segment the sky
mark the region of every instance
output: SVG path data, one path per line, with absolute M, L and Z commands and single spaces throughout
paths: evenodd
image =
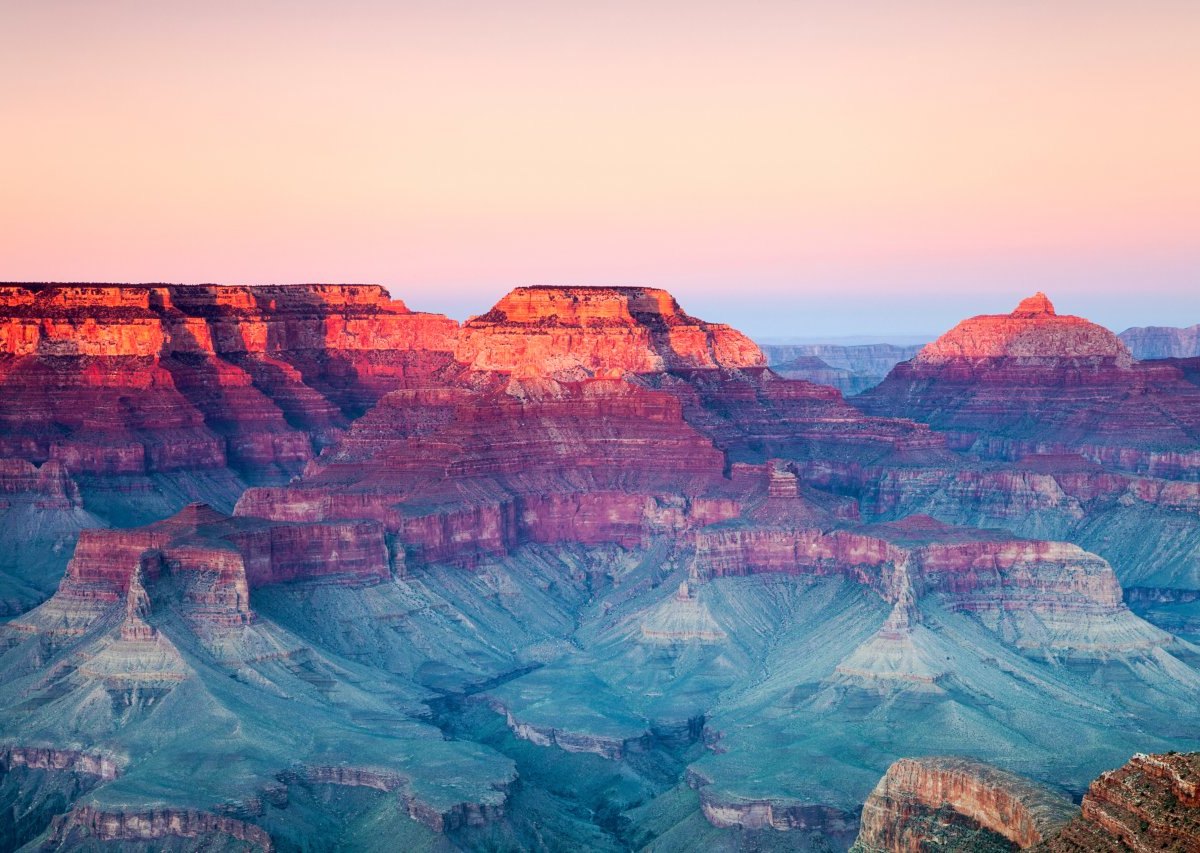
M 972 314 L 1006 311 L 1035 290 L 1045 290 L 1060 308 L 1120 330 L 1131 325 L 1200 323 L 1200 4 L 1192 0 L 860 0 L 493 2 L 377 0 L 173 3 L 0 0 L 0 281 L 381 282 L 413 308 L 464 317 L 484 311 L 511 287 L 529 284 L 647 285 L 668 288 L 689 312 L 765 339 L 928 336 Z

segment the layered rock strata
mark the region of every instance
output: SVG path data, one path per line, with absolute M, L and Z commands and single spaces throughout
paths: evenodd
M 125 601 L 128 605 L 123 633 L 126 639 L 153 640 L 153 634 L 143 621 L 149 606 L 148 586 L 177 598 L 186 619 L 210 630 L 248 624 L 255 618 L 250 606 L 250 589 L 275 583 L 317 579 L 338 583 L 376 583 L 391 576 L 393 566 L 380 524 L 368 520 L 298 524 L 228 517 L 204 505 L 193 504 L 169 519 L 135 530 L 84 530 L 56 594 L 42 607 L 9 623 L 10 630 L 62 638 L 82 635 L 109 610 Z
M 887 853 L 926 849 L 937 840 L 933 837 L 947 830 L 931 817 L 944 809 L 964 819 L 962 827 L 1000 836 L 1017 848 L 1027 848 L 1053 836 L 1076 814 L 1076 808 L 1065 796 L 989 765 L 960 758 L 938 757 L 895 761 L 865 803 L 861 818 L 860 831 L 854 850 L 860 853 Z
M 1096 851 L 1192 851 L 1200 849 L 1200 753 L 1137 754 L 1122 767 L 1102 774 L 1090 786 L 1079 808 L 1054 791 L 991 766 L 959 758 L 904 759 L 894 763 L 864 805 L 860 832 L 852 853 L 899 853 L 927 849 L 1032 850 L 1042 853 L 1092 853 Z
M 480 391 L 450 389 L 394 392 L 355 424 L 343 440 L 314 463 L 301 481 L 285 488 L 251 488 L 238 503 L 237 514 L 285 520 L 375 519 L 402 542 L 412 560 L 472 564 L 485 555 L 505 555 L 522 542 L 641 545 L 651 536 L 726 517 L 738 512 L 737 493 L 723 474 L 724 456 L 684 421 L 677 398 L 614 379 L 589 379 L 579 382 L 516 382 Z
M 261 287 L 21 284 L 0 286 L 0 443 L 0 454 L 35 462 L 58 460 L 71 472 L 108 475 L 212 469 L 228 465 L 251 477 L 296 473 L 318 447 L 383 394 L 415 374 L 424 375 L 448 363 L 457 325 L 444 317 L 412 313 L 376 285 L 306 285 Z
M 871 588 L 899 610 L 894 618 L 902 620 L 912 598 L 933 595 L 955 610 L 970 613 L 1025 651 L 1086 658 L 1116 654 L 1144 653 L 1170 642 L 1170 637 L 1133 616 L 1123 602 L 1122 591 L 1108 563 L 1070 543 L 1023 540 L 1003 532 L 951 527 L 927 517 L 914 516 L 894 523 L 836 529 L 781 523 L 765 525 L 733 521 L 712 525 L 694 534 L 695 559 L 692 570 L 702 577 L 772 573 L 844 577 Z
M 1081 814 L 1060 832 L 1035 849 L 1047 853 L 1080 853 L 1103 850 L 1156 851 L 1161 850 L 1200 851 L 1200 753 L 1153 755 L 1136 754 L 1126 765 L 1102 775 L 1090 786 L 1082 801 Z
M 987 457 L 1014 460 L 1030 454 L 1076 453 L 1110 467 L 1126 471 L 1193 480 L 1200 477 L 1200 394 L 1176 366 L 1136 363 L 1126 347 L 1113 333 L 1078 317 L 1057 315 L 1048 299 L 1041 294 L 1023 301 L 1010 315 L 984 315 L 966 320 L 926 347 L 912 361 L 898 364 L 881 385 L 856 398 L 854 403 L 868 413 L 915 418 L 947 434 L 949 445 Z
M 663 290 L 637 287 L 517 287 L 486 313 L 466 321 L 458 340 L 456 358 L 476 370 L 520 373 L 533 369 L 544 375 L 576 379 L 599 373 L 610 375 L 653 373 L 682 369 L 759 367 L 765 364 L 762 353 L 753 342 L 727 325 L 702 322 L 684 313 L 672 296 Z
M 123 812 L 104 811 L 87 805 L 74 808 L 66 817 L 56 819 L 46 843 L 49 849 L 66 849 L 90 841 L 128 844 L 161 841 L 172 838 L 195 839 L 207 845 L 229 846 L 230 841 L 242 842 L 238 848 L 269 853 L 276 848 L 268 833 L 260 827 L 235 818 L 192 809 L 164 808 L 145 811 Z

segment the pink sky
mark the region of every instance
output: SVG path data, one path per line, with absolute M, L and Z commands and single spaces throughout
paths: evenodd
M 667 287 L 694 313 L 762 336 L 929 333 L 968 314 L 1009 309 L 1021 295 L 1044 289 L 1061 308 L 1111 325 L 1200 323 L 1200 4 L 1190 0 L 1015 2 L 571 2 L 63 3 L 7 4 L 0 14 L 0 279 L 218 282 L 369 281 L 384 283 L 413 307 L 462 315 L 481 312 L 512 286 L 536 283 L 643 284 Z

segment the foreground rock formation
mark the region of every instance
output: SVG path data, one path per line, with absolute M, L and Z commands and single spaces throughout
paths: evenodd
M 1094 853 L 1100 851 L 1200 850 L 1200 753 L 1137 754 L 1125 765 L 1104 773 L 1090 785 L 1079 808 L 1054 791 L 990 766 L 955 758 L 904 759 L 893 764 L 864 805 L 860 834 L 852 850 L 856 853 L 898 853 L 915 850 L 1034 850 L 1046 853 Z
M 1082 801 L 1081 815 L 1036 849 L 1056 853 L 1098 850 L 1171 850 L 1190 851 L 1200 849 L 1200 753 L 1136 755 L 1124 766 L 1104 774 L 1090 786 Z
M 929 849 L 985 849 L 989 836 L 999 836 L 994 845 L 1001 850 L 1004 840 L 1019 849 L 1029 848 L 1057 834 L 1076 813 L 1076 808 L 1066 797 L 984 764 L 953 758 L 902 759 L 892 765 L 864 805 L 860 833 L 854 850 L 867 853 Z

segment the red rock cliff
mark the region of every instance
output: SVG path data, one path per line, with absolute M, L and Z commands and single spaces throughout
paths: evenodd
M 685 314 L 668 292 L 650 288 L 520 287 L 511 292 L 490 311 L 466 322 L 461 332 L 456 352 L 458 360 L 477 370 L 513 372 L 527 371 L 574 378 L 599 373 L 652 373 L 675 369 L 756 367 L 766 364 L 760 349 L 744 335 L 725 325 L 705 323 Z
M 1164 850 L 1200 852 L 1200 753 L 1171 754 L 1135 755 L 1126 765 L 1102 775 L 1092 783 L 1082 802 L 1082 813 L 1058 834 L 1036 849 L 1045 853 L 1081 853 L 1100 850 L 1134 851 L 1141 853 Z
M 929 815 L 948 808 L 976 826 L 995 833 L 1020 848 L 1029 847 L 1053 835 L 1075 814 L 1075 808 L 1067 798 L 1022 778 L 982 763 L 956 758 L 901 759 L 894 763 L 869 797 L 862 812 L 859 836 L 854 850 L 864 853 L 918 853 L 931 844 Z
M 250 477 L 278 477 L 297 473 L 318 447 L 385 393 L 415 375 L 424 375 L 448 365 L 457 325 L 445 317 L 411 312 L 376 285 L 304 285 L 260 287 L 24 284 L 0 285 L 0 455 L 33 461 L 60 460 L 71 472 L 119 474 L 219 468 L 227 464 Z

